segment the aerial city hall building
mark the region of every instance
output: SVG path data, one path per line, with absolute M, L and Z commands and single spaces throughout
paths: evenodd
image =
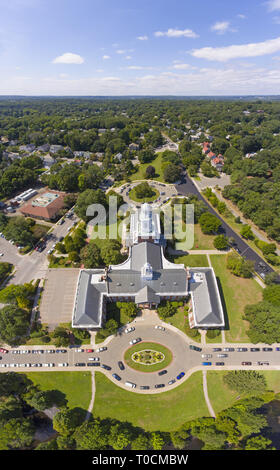
M 129 255 L 126 261 L 118 265 L 111 265 L 107 268 L 101 269 L 81 269 L 78 277 L 72 322 L 73 327 L 97 330 L 101 328 L 106 318 L 106 302 L 126 301 L 134 302 L 141 308 L 155 308 L 164 300 L 181 300 L 191 295 L 191 305 L 189 317 L 189 323 L 192 328 L 223 328 L 225 324 L 223 311 L 215 274 L 212 267 L 198 268 L 187 268 L 182 264 L 175 264 L 168 261 L 164 255 L 165 241 L 160 229 L 160 221 L 159 214 L 154 211 L 148 203 L 141 205 L 141 208 L 131 215 L 129 232 L 126 243 L 129 248 Z

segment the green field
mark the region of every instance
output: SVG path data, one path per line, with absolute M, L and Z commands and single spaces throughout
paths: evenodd
M 202 372 L 193 373 L 188 380 L 173 390 L 157 394 L 139 394 L 124 390 L 113 383 L 100 372 L 95 372 L 96 384 L 96 391 L 93 415 L 103 419 L 108 417 L 117 419 L 121 421 L 127 421 L 148 431 L 172 431 L 177 429 L 184 423 L 192 419 L 204 416 L 210 416 L 204 398 L 202 383 Z
M 237 392 L 231 390 L 225 385 L 223 381 L 223 376 L 228 372 L 222 371 L 207 371 L 207 381 L 208 395 L 213 408 L 216 414 L 225 409 L 233 405 L 237 398 L 240 394 Z
M 148 166 L 153 166 L 155 169 L 155 177 L 151 179 L 164 182 L 164 179 L 162 169 L 162 152 L 159 152 L 154 160 L 148 163 L 142 164 L 139 165 L 139 168 L 136 173 L 132 174 L 130 178 L 132 180 L 130 181 L 139 180 L 144 180 L 146 175 L 145 173 Z
M 226 255 L 211 255 L 211 262 L 215 272 L 222 296 L 224 299 L 224 306 L 229 325 L 229 330 L 226 331 L 226 338 L 228 342 L 250 342 L 246 332 L 248 328 L 248 323 L 242 319 L 244 309 L 247 304 L 253 304 L 262 300 L 262 287 L 253 279 L 246 279 L 235 276 L 226 268 Z
M 212 235 L 203 234 L 203 233 L 199 224 L 197 223 L 198 224 L 194 224 L 194 245 L 192 249 L 195 250 L 200 250 L 215 249 L 213 242 L 213 241 L 215 237 Z
M 87 410 L 91 399 L 91 372 L 75 372 L 63 371 L 61 372 L 29 372 L 25 374 L 28 378 L 30 378 L 35 385 L 38 385 L 41 390 L 58 390 L 64 393 L 68 402 L 67 406 L 70 408 L 78 407 Z
M 171 260 L 177 264 L 183 264 L 187 267 L 207 267 L 209 266 L 207 258 L 207 256 L 203 254 L 188 254 L 190 255 L 186 255 L 175 257 Z
M 224 375 L 228 372 L 220 370 L 222 371 L 207 371 L 207 377 L 208 393 L 210 401 L 216 414 L 223 410 L 231 406 L 236 402 L 239 395 L 242 399 L 246 395 L 241 395 L 237 392 L 231 390 L 224 384 L 223 379 Z M 266 378 L 267 384 L 267 390 L 271 390 L 276 393 L 280 392 L 280 371 L 259 371 Z
M 168 366 L 171 362 L 173 357 L 171 351 L 167 348 L 159 343 L 151 342 L 142 342 L 127 349 L 124 356 L 125 361 L 128 366 L 136 370 L 149 373 L 150 372 L 154 372 L 163 369 Z M 162 353 L 165 357 L 163 361 L 156 364 L 147 365 L 138 363 L 132 360 L 132 355 L 136 352 L 143 350 L 153 350 Z

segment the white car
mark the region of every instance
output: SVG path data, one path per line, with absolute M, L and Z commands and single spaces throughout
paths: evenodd
M 125 329 L 125 333 L 129 333 L 133 331 L 135 331 L 135 327 L 130 327 Z
M 75 349 L 75 352 L 81 353 L 79 352 L 84 352 L 84 349 Z
M 155 329 L 158 329 L 162 331 L 165 331 L 165 328 L 163 326 L 157 325 L 156 324 Z
M 212 354 L 202 354 L 201 357 L 204 358 L 211 358 L 212 356 Z
M 132 345 L 142 341 L 142 339 L 141 338 L 137 338 L 132 340 L 128 343 Z
M 103 347 L 99 348 L 95 351 L 98 352 L 102 352 L 108 349 L 106 348 L 108 347 Z
M 1 257 L 5 254 L 1 252 L 0 255 Z
M 66 367 L 70 364 L 67 363 L 58 363 L 58 367 Z
M 100 360 L 100 358 L 96 357 L 91 357 L 87 360 L 90 361 L 95 362 L 99 362 Z

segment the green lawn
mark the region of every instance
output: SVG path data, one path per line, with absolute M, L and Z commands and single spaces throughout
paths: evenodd
M 124 358 L 128 366 L 136 370 L 149 373 L 161 370 L 167 367 L 171 362 L 173 357 L 171 351 L 167 348 L 159 343 L 151 342 L 142 342 L 140 343 L 128 348 L 125 353 Z M 135 353 L 144 350 L 151 350 L 159 352 L 164 355 L 164 361 L 154 364 L 147 365 L 138 363 L 132 360 L 132 355 Z
M 71 408 L 78 407 L 87 410 L 91 399 L 91 372 L 67 372 L 69 371 L 55 372 L 51 371 L 49 372 L 31 372 L 24 374 L 31 379 L 34 384 L 39 386 L 41 390 L 58 390 L 65 394 L 68 401 L 68 407 Z
M 153 201 L 157 199 L 159 195 L 159 191 L 155 188 L 153 188 L 151 187 L 153 193 L 152 196 L 141 198 L 137 197 L 136 192 L 136 187 L 129 191 L 129 198 L 133 200 L 134 201 L 143 203 Z
M 253 279 L 246 279 L 235 276 L 226 268 L 226 255 L 211 255 L 211 262 L 215 272 L 224 302 L 227 317 L 228 317 L 229 328 L 226 332 L 226 339 L 230 342 L 246 342 L 250 341 L 246 333 L 248 327 L 248 323 L 242 319 L 244 309 L 247 304 L 253 304 L 262 300 L 262 287 Z
M 213 408 L 216 414 L 225 409 L 232 406 L 236 399 L 240 394 L 237 392 L 231 390 L 225 385 L 223 381 L 223 376 L 228 372 L 222 371 L 212 371 L 208 370 L 207 373 L 207 381 L 208 395 Z
M 241 395 L 237 392 L 231 390 L 224 384 L 223 379 L 224 375 L 228 372 L 220 370 L 222 371 L 207 371 L 207 377 L 208 393 L 210 401 L 216 414 L 223 410 L 233 405 L 237 401 L 237 397 L 245 398 L 245 395 Z M 265 376 L 267 383 L 267 390 L 271 390 L 276 393 L 280 392 L 280 371 L 260 371 L 261 374 Z
M 208 267 L 208 263 L 207 256 L 203 254 L 189 254 L 191 255 L 186 255 L 175 257 L 174 256 L 173 262 L 177 264 L 184 264 L 185 266 L 192 267 Z
M 100 372 L 95 372 L 96 384 L 96 390 L 93 415 L 103 419 L 108 417 L 130 422 L 134 425 L 142 427 L 147 431 L 172 431 L 178 429 L 183 423 L 196 418 L 209 415 L 204 397 L 202 383 L 202 372 L 195 372 L 188 380 L 173 390 L 156 394 L 142 394 L 134 393 L 124 390 L 113 383 Z
M 193 340 L 197 342 L 201 342 L 201 335 L 199 334 L 193 338 L 188 333 L 189 328 L 185 327 L 188 326 L 188 319 L 184 311 L 184 307 L 179 307 L 176 313 L 170 317 L 165 318 L 164 321 L 172 325 L 180 330 Z
M 145 175 L 146 169 L 147 167 L 151 165 L 155 168 L 155 177 L 151 179 L 164 182 L 164 179 L 162 169 L 162 152 L 159 152 L 154 160 L 148 163 L 142 164 L 141 163 L 137 172 L 131 175 L 130 179 L 132 180 L 130 181 L 146 179 L 145 178 L 146 174 Z
M 199 224 L 197 223 L 198 224 L 194 224 L 194 245 L 192 249 L 195 250 L 200 250 L 215 249 L 213 242 L 214 238 L 216 238 L 212 235 L 208 235 L 204 234 L 203 233 Z

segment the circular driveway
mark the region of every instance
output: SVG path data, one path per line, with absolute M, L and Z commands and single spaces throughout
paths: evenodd
M 189 349 L 188 344 L 185 338 L 165 325 L 165 331 L 160 330 L 155 328 L 156 323 L 142 324 L 136 322 L 132 324 L 136 329 L 130 333 L 120 332 L 107 343 L 109 349 L 100 354 L 100 360 L 113 368 L 110 372 L 104 371 L 106 375 L 116 384 L 128 390 L 144 393 L 159 393 L 174 388 L 184 381 L 185 377 L 180 380 L 175 378 L 183 371 L 187 375 L 187 371 L 197 365 L 197 352 Z M 173 357 L 171 362 L 168 366 L 164 368 L 168 372 L 164 375 L 159 377 L 158 372 L 146 372 L 138 371 L 129 367 L 126 363 L 124 357 L 125 353 L 130 346 L 129 342 L 133 339 L 140 338 L 144 342 L 153 342 L 161 344 L 169 349 L 172 353 Z M 136 388 L 132 389 L 124 385 L 126 381 L 136 384 Z M 118 381 L 112 377 L 113 372 L 121 377 L 121 381 Z M 118 365 L 118 361 L 122 361 L 125 366 L 123 372 Z M 155 384 L 165 384 L 165 388 L 156 389 Z M 150 386 L 149 390 L 140 390 L 140 386 Z M 174 384 L 168 386 L 168 382 L 173 379 L 176 379 Z
M 177 196 L 178 193 L 177 190 L 173 184 L 168 184 L 159 182 L 155 180 L 136 180 L 131 183 L 126 183 L 123 185 L 114 189 L 115 192 L 119 193 L 127 204 L 140 207 L 141 202 L 137 202 L 133 200 L 129 197 L 129 193 L 131 189 L 143 182 L 147 182 L 151 187 L 157 189 L 159 192 L 159 196 L 154 202 L 153 200 L 151 205 L 156 204 L 157 206 L 162 204 L 166 202 L 172 197 Z

